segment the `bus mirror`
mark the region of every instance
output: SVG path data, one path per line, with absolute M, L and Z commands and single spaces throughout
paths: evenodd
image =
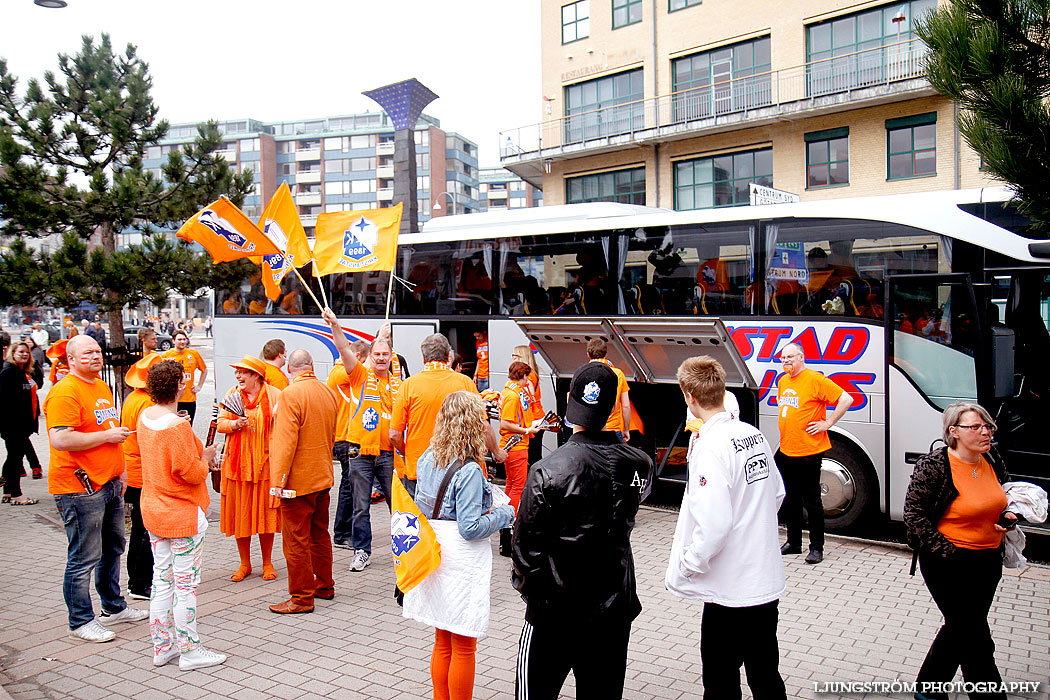
M 992 348 L 993 392 L 995 398 L 1005 398 L 1014 396 L 1015 368 L 1015 334 L 1013 330 L 1005 327 L 994 326 L 991 328 L 992 334 Z

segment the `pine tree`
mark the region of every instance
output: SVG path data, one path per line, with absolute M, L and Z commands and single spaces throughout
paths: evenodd
M 981 155 L 985 169 L 1017 190 L 1020 209 L 1045 231 L 1050 227 L 1050 116 L 1046 99 L 1050 90 L 1050 0 L 954 0 L 918 23 L 917 33 L 930 49 L 926 73 L 928 81 L 942 94 L 956 101 L 961 109 L 958 127 L 972 148 Z
M 168 130 L 167 122 L 157 119 L 158 109 L 150 95 L 152 80 L 147 66 L 130 43 L 122 54 L 114 54 L 108 34 L 102 34 L 100 43 L 85 35 L 78 55 L 58 54 L 58 73 L 46 72 L 43 84 L 31 78 L 22 97 L 17 92 L 17 79 L 9 73 L 5 59 L 0 59 L 0 234 L 11 237 L 64 236 L 61 248 L 51 255 L 32 254 L 23 247 L 0 267 L 0 271 L 15 270 L 33 260 L 48 273 L 45 280 L 28 276 L 12 281 L 14 292 L 29 300 L 38 294 L 31 285 L 45 284 L 50 300 L 67 307 L 83 300 L 94 301 L 107 311 L 112 345 L 122 346 L 124 338 L 120 308 L 147 299 L 161 303 L 170 289 L 192 295 L 216 276 L 210 262 L 184 245 L 154 236 L 159 228 L 175 225 L 223 193 L 238 205 L 252 188 L 252 173 L 234 174 L 225 159 L 213 155 L 222 142 L 216 123 L 200 125 L 195 143 L 183 149 L 172 149 L 160 179 L 141 167 L 147 147 L 158 143 Z M 116 234 L 130 229 L 143 232 L 143 244 L 117 249 Z M 100 245 L 90 248 L 83 242 L 96 240 Z

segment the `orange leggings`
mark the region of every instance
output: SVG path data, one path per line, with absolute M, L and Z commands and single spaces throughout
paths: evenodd
M 510 451 L 504 463 L 506 474 L 506 493 L 510 499 L 510 503 L 516 514 L 528 472 L 528 449 Z
M 434 700 L 471 700 L 473 691 L 475 672 L 475 656 L 477 645 L 477 639 L 452 633 L 441 629 L 435 629 L 435 642 L 431 662 L 431 671 Z

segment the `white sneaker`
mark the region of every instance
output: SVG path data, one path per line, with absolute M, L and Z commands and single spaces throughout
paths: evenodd
M 171 648 L 166 652 L 159 655 L 155 655 L 153 659 L 153 665 L 156 667 L 161 667 L 165 665 L 175 658 L 179 657 L 180 653 L 177 644 L 172 644 Z
M 357 549 L 350 566 L 350 571 L 363 571 L 369 564 L 369 555 L 364 549 Z
M 99 615 L 98 620 L 101 624 L 106 626 L 118 623 L 131 622 L 137 622 L 145 619 L 149 616 L 149 612 L 145 610 L 136 609 L 129 606 L 117 613 L 107 613 L 104 609 Z
M 93 643 L 100 643 L 112 641 L 116 636 L 114 632 L 105 628 L 97 620 L 93 620 L 83 625 L 69 631 L 68 635 L 73 638 Z
M 182 654 L 179 662 L 180 670 L 184 671 L 209 667 L 222 664 L 226 661 L 227 656 L 207 649 L 202 645 L 191 651 Z

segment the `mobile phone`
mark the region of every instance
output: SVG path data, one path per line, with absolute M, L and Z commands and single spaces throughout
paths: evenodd
M 74 474 L 84 487 L 85 493 L 89 495 L 95 493 L 95 489 L 90 480 L 86 472 L 83 468 L 79 468 L 74 471 Z
M 1020 516 L 1017 516 L 1017 519 L 1008 519 L 1005 517 L 1007 513 L 1011 513 L 1011 511 L 1004 510 L 1001 514 L 997 522 L 998 525 L 1008 530 L 1012 530 L 1019 524 L 1021 520 Z

